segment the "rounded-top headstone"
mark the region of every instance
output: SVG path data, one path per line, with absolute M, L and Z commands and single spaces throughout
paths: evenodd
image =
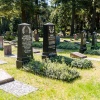
M 21 25 L 31 25 L 26 23 L 20 23 L 22 24 L 18 24 Z
M 46 25 L 53 25 L 55 24 L 48 22 L 50 23 L 43 24 Z

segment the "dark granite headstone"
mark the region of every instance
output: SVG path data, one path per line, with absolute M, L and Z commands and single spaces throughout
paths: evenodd
M 91 49 L 93 49 L 97 48 L 97 33 L 95 32 L 93 32 L 92 37 L 92 42 Z
M 83 52 L 87 50 L 86 43 L 86 36 L 87 34 L 85 30 L 83 30 L 81 34 L 81 43 L 79 52 L 81 53 L 85 53 Z
M 31 25 L 26 23 L 21 23 L 23 24 L 19 24 L 18 27 L 18 44 L 17 55 L 17 59 L 16 64 L 17 68 L 20 68 L 24 66 L 22 65 L 27 63 L 32 59 L 33 59 L 32 44 L 32 36 Z
M 3 38 L 4 37 L 0 36 L 0 49 L 3 49 Z
M 48 57 L 55 56 L 57 55 L 56 50 L 56 40 L 55 29 L 55 25 L 51 23 L 46 23 L 48 24 L 44 24 L 43 27 L 43 49 L 42 58 Z
M 11 45 L 5 45 L 4 48 L 4 54 L 5 56 L 12 55 L 12 50 Z

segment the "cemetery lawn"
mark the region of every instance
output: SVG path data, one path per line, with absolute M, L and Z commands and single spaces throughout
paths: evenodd
M 13 95 L 6 92 L 2 90 L 0 90 L 0 100 L 100 100 L 100 62 L 94 61 L 92 61 L 93 63 L 94 68 L 90 69 L 77 69 L 80 74 L 81 77 L 70 83 L 53 79 L 48 78 L 41 76 L 33 74 L 29 72 L 27 72 L 22 69 L 16 69 L 16 58 L 6 57 L 4 57 L 4 53 L 1 49 L 0 52 L 0 60 L 3 60 L 7 62 L 7 64 L 0 65 L 0 68 L 5 70 L 7 72 L 12 76 L 14 77 L 14 79 L 30 85 L 38 88 L 38 90 L 27 95 L 20 97 L 16 97 Z M 69 56 L 71 51 L 67 51 L 69 50 L 61 52 L 56 53 L 59 55 Z M 41 55 L 35 54 L 34 55 L 34 59 L 41 61 Z M 14 46 L 12 49 L 13 54 L 16 54 L 17 50 Z M 99 58 L 99 56 L 95 56 L 93 57 Z M 90 55 L 88 56 L 92 57 L 94 56 Z

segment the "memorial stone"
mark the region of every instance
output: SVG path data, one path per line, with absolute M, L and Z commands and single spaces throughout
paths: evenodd
M 43 49 L 42 58 L 48 57 L 55 56 L 57 55 L 56 50 L 56 40 L 55 29 L 55 25 L 51 23 L 46 23 L 48 24 L 44 24 L 43 27 Z
M 91 49 L 93 49 L 97 48 L 97 33 L 95 32 L 93 32 L 92 38 L 92 42 Z
M 5 45 L 4 48 L 4 55 L 7 56 L 12 55 L 12 50 L 11 45 Z
M 23 24 L 19 24 L 18 27 L 18 44 L 17 55 L 17 59 L 16 64 L 17 68 L 19 68 L 23 67 L 23 65 L 29 62 L 31 58 L 32 59 L 33 59 L 32 46 L 32 36 L 31 25 L 26 23 L 21 23 Z
M 81 53 L 85 53 L 83 52 L 87 50 L 86 43 L 86 36 L 87 34 L 84 29 L 81 34 L 81 43 L 79 52 Z
M 35 41 L 39 41 L 39 35 L 36 29 L 34 31 L 34 37 Z
M 4 37 L 0 36 L 0 49 L 3 49 L 3 38 Z
M 60 43 L 60 36 L 56 36 L 56 45 L 59 45 Z

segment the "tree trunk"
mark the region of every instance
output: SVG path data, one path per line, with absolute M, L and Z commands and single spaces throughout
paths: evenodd
M 95 21 L 96 17 L 96 0 L 94 2 L 93 12 L 92 21 L 91 31 L 92 37 L 92 45 L 91 49 L 94 49 L 95 47 L 95 40 L 94 42 L 95 38 L 94 35 L 96 35 L 92 33 L 96 30 L 96 25 Z
M 26 15 L 23 3 L 25 1 L 21 0 L 21 13 L 22 23 L 26 23 L 28 21 L 26 19 Z
M 71 31 L 70 36 L 73 36 L 74 32 L 74 25 L 75 13 L 75 0 L 72 0 L 72 18 L 71 27 Z

